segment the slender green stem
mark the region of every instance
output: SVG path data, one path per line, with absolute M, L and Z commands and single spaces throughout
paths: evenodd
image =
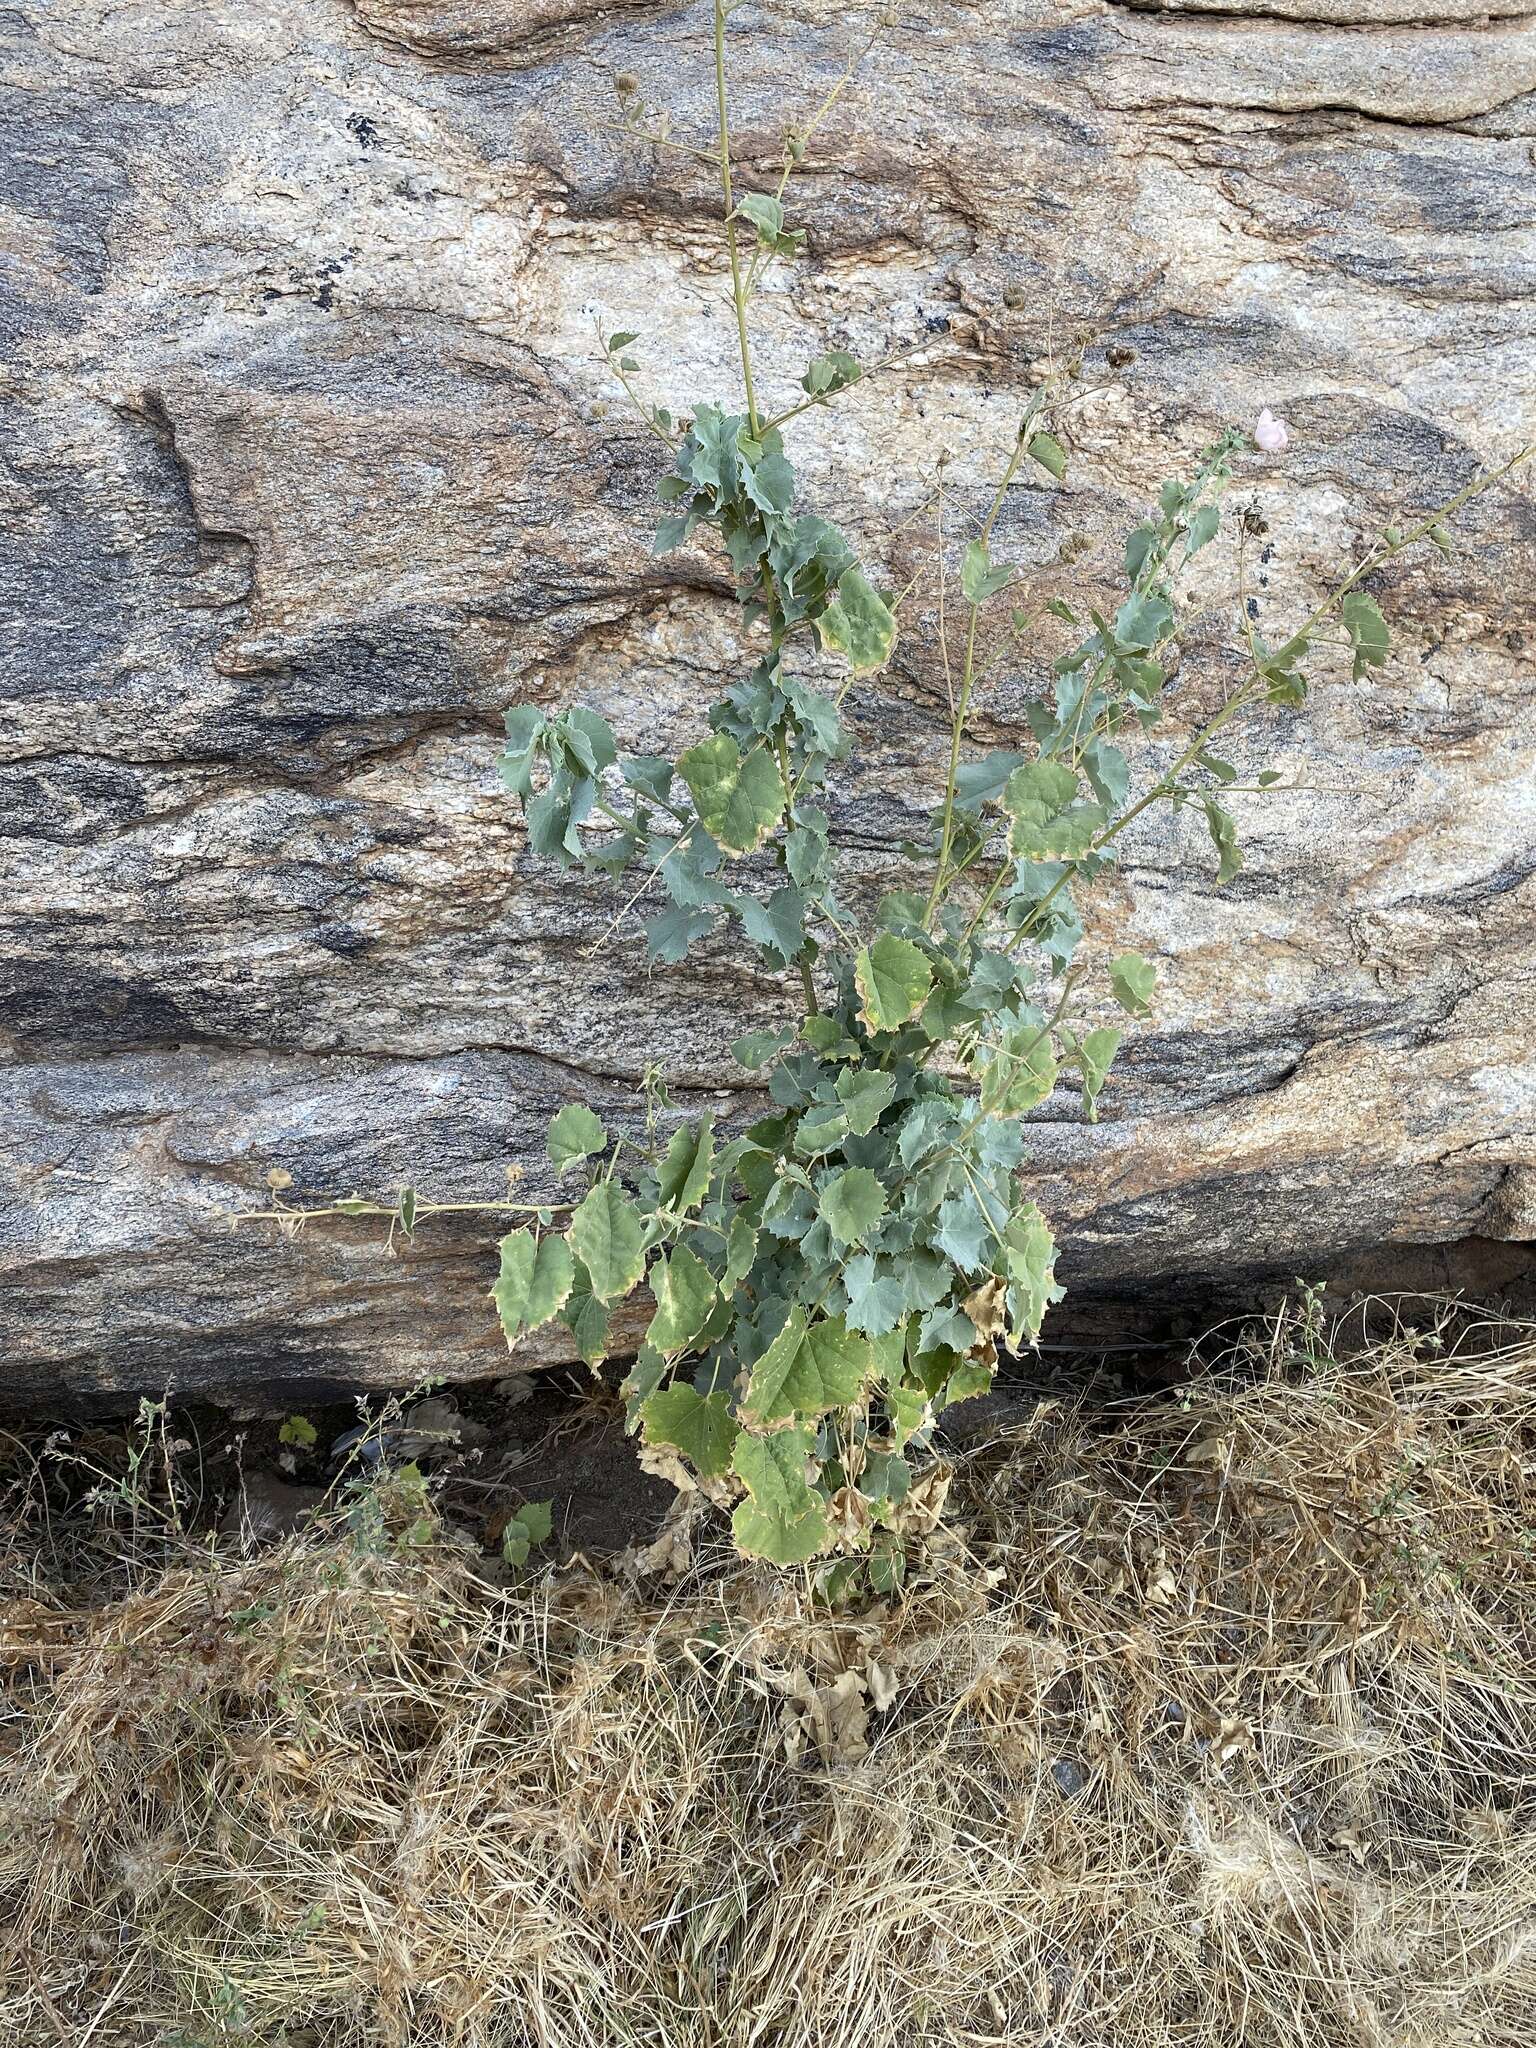
M 398 1219 L 400 1206 L 349 1199 L 312 1209 L 306 1209 L 276 1205 L 265 1209 L 231 1212 L 230 1221 L 235 1224 L 254 1221 L 290 1221 L 307 1222 L 338 1217 L 352 1218 L 377 1216 Z M 416 1218 L 450 1214 L 564 1214 L 575 1208 L 575 1204 L 552 1202 L 480 1201 L 442 1203 L 417 1200 L 414 1213 Z
M 791 826 L 795 794 L 789 758 L 787 737 L 782 727 L 775 734 L 778 765 L 785 796 L 785 827 Z M 794 961 L 801 979 L 808 1015 L 820 1015 L 820 1006 L 811 963 L 803 954 Z M 782 867 L 787 871 L 787 852 L 782 839 L 778 846 L 778 856 Z
M 781 203 L 791 177 L 810 142 L 832 112 L 863 61 L 875 44 L 880 33 L 878 29 L 850 59 L 842 74 L 798 135 L 800 148 L 798 154 L 787 148 L 785 158 L 773 196 Z M 754 255 L 747 282 L 749 289 L 755 286 L 764 253 L 758 250 Z
M 753 439 L 758 439 L 761 430 L 754 389 L 749 335 L 746 316 L 747 294 L 736 229 L 729 133 L 729 118 L 724 45 L 726 13 L 724 0 L 714 0 L 714 50 L 720 167 L 733 302 L 750 429 Z
M 953 714 L 939 857 L 923 920 L 925 928 L 930 924 L 945 887 L 953 841 L 957 777 L 964 732 L 975 681 L 975 647 L 981 605 L 979 601 L 970 605 L 960 692 Z M 979 538 L 983 545 L 988 541 L 1005 498 L 1027 449 L 1029 416 L 1017 438 L 1007 466 L 986 515 Z
M 700 146 L 651 132 L 643 128 L 612 121 L 600 121 L 593 124 L 597 131 L 610 133 L 641 141 L 654 148 L 667 149 L 710 164 L 718 164 L 718 154 Z
M 858 377 L 834 390 L 813 395 L 766 420 L 763 425 L 763 434 L 779 428 L 809 411 L 835 402 L 860 383 L 908 360 L 914 355 L 932 347 L 932 340 L 924 343 L 914 343 L 860 369 Z

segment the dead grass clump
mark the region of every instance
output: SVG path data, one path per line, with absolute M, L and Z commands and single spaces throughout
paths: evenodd
M 1348 1363 L 1326 1357 L 1297 1325 L 1174 1398 L 1052 1405 L 959 1465 L 951 1498 L 959 1516 L 900 1602 L 829 1616 L 801 1576 L 768 1577 L 709 1551 L 681 1563 L 700 1526 L 685 1523 L 626 1575 L 575 1564 L 508 1588 L 488 1584 L 474 1555 L 448 1539 L 406 1548 L 338 1526 L 249 1560 L 193 1559 L 96 1607 L 18 1599 L 8 1629 L 0 1883 L 9 1930 L 0 2019 L 16 2043 L 505 2048 L 800 2048 L 1026 2048 L 1516 2048 L 1536 2037 L 1536 1345 L 1450 1358 L 1408 1333 Z

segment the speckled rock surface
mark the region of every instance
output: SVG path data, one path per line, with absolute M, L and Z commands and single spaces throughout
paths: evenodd
M 640 751 L 685 746 L 732 655 L 724 580 L 708 557 L 648 558 L 654 447 L 607 399 L 591 318 L 642 330 L 651 394 L 672 406 L 733 387 L 710 191 L 693 163 L 611 133 L 613 73 L 626 70 L 690 132 L 709 125 L 706 10 L 642 0 L 602 10 L 547 0 L 26 0 L 0 13 L 0 385 L 5 397 L 0 667 L 0 1392 L 6 1399 L 506 1370 L 485 1300 L 490 1230 L 437 1226 L 395 1257 L 366 1225 L 318 1225 L 293 1242 L 220 1219 L 259 1202 L 274 1166 L 310 1194 L 416 1186 L 444 1200 L 500 1193 L 509 1161 L 538 1186 L 541 1123 L 570 1094 L 622 1122 L 642 1065 L 658 1060 L 689 1102 L 730 1086 L 729 1038 L 778 1001 L 773 983 L 706 949 L 682 971 L 647 974 L 602 890 L 535 870 L 491 766 L 505 703 L 593 701 Z M 1428 506 L 1536 433 L 1536 12 L 1502 0 L 1274 0 L 1209 8 L 1000 2 L 901 9 L 799 186 L 810 251 L 763 302 L 764 381 L 779 391 L 827 339 L 871 357 L 923 343 L 927 357 L 797 425 L 794 450 L 812 500 L 840 510 L 871 557 L 902 577 L 940 448 L 963 509 L 1049 345 L 1084 336 L 1096 397 L 1077 418 L 1072 495 L 1027 490 L 1009 504 L 1003 543 L 1051 591 L 1067 532 L 1115 536 L 1148 487 L 1220 425 L 1271 405 L 1292 421 L 1291 453 L 1244 473 L 1277 552 L 1261 605 L 1278 626 L 1352 544 L 1401 505 Z M 1079 1300 L 1142 1303 L 1401 1246 L 1536 1238 L 1536 522 L 1527 485 L 1477 506 L 1456 562 L 1414 561 L 1378 583 L 1400 651 L 1364 684 L 1329 676 L 1302 717 L 1263 719 L 1235 742 L 1239 764 L 1287 768 L 1298 787 L 1243 808 L 1250 867 L 1224 891 L 1183 823 L 1149 816 L 1098 904 L 1105 940 L 1159 957 L 1164 991 L 1090 1131 L 1063 1099 L 1038 1115 L 1037 1158 Z M 920 629 L 883 685 L 850 700 L 863 756 L 835 806 L 834 831 L 854 872 L 878 884 L 940 773 L 942 680 Z M 842 68 L 855 27 L 846 8 L 809 1 L 736 13 L 730 35 L 747 176 Z M 980 735 L 1006 740 L 1042 670 L 1025 663 L 987 693 Z M 1189 659 L 1172 707 L 1169 745 L 1215 700 L 1221 663 Z M 1107 543 L 1070 574 L 1104 578 Z

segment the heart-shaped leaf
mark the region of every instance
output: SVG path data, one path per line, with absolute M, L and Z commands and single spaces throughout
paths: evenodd
M 568 1233 L 571 1246 L 589 1273 L 592 1293 L 605 1303 L 624 1296 L 640 1281 L 644 1270 L 643 1235 L 640 1217 L 632 1201 L 612 1182 L 603 1181 L 593 1188 L 572 1215 Z
M 500 1243 L 500 1273 L 492 1291 L 509 1348 L 522 1333 L 541 1327 L 560 1312 L 572 1292 L 575 1275 L 571 1252 L 564 1238 L 553 1234 L 537 1237 L 529 1229 L 517 1229 L 507 1234 Z

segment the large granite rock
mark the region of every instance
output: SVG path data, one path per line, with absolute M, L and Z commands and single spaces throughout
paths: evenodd
M 643 750 L 686 745 L 733 654 L 724 581 L 709 557 L 648 558 L 655 450 L 606 388 L 592 318 L 642 330 L 650 391 L 673 406 L 734 387 L 711 190 L 696 164 L 613 133 L 615 72 L 708 131 L 708 10 L 650 0 L 245 0 L 237 9 L 158 0 L 27 0 L 0 15 L 9 150 L 0 171 L 0 333 L 7 418 L 0 784 L 0 1263 L 8 1399 L 504 1370 L 484 1297 L 490 1229 L 434 1227 L 393 1255 L 370 1225 L 317 1225 L 295 1240 L 223 1223 L 283 1168 L 301 1191 L 496 1195 L 510 1162 L 543 1187 L 537 1140 L 551 1105 L 576 1094 L 621 1122 L 648 1061 L 689 1101 L 730 1087 L 729 1037 L 779 1002 L 775 984 L 715 951 L 651 975 L 607 894 L 531 866 L 491 765 L 505 703 L 593 701 Z M 1066 535 L 1121 532 L 1146 488 L 1224 423 L 1271 405 L 1292 421 L 1293 450 L 1244 481 L 1276 548 L 1262 612 L 1278 624 L 1398 505 L 1427 506 L 1536 433 L 1536 14 L 1509 0 L 1264 0 L 1171 8 L 1006 0 L 908 7 L 883 35 L 798 189 L 811 259 L 780 277 L 763 309 L 765 384 L 782 392 L 827 337 L 869 356 L 921 344 L 927 354 L 794 429 L 806 486 L 902 576 L 940 449 L 963 512 L 1048 347 L 1087 341 L 1072 494 L 1017 493 L 1002 538 L 1046 591 L 1108 574 L 1108 546 L 1061 567 Z M 1529 485 L 1478 505 L 1456 562 L 1416 561 L 1379 579 L 1399 652 L 1365 683 L 1328 677 L 1305 715 L 1259 718 L 1233 742 L 1240 761 L 1292 770 L 1293 791 L 1243 805 L 1250 866 L 1224 891 L 1183 823 L 1149 815 L 1099 902 L 1103 934 L 1161 958 L 1164 993 L 1090 1130 L 1063 1099 L 1036 1120 L 1041 1179 L 1079 1302 L 1154 1303 L 1398 1247 L 1536 1235 L 1536 594 Z M 863 755 L 835 809 L 850 868 L 877 886 L 939 775 L 942 685 L 920 628 L 885 684 L 852 700 Z M 736 12 L 729 31 L 748 176 L 839 73 L 859 21 L 826 0 Z M 1171 745 L 1222 688 L 1222 663 L 1191 654 L 1173 704 Z M 983 738 L 1015 733 L 1040 663 L 1000 678 L 981 710 Z

